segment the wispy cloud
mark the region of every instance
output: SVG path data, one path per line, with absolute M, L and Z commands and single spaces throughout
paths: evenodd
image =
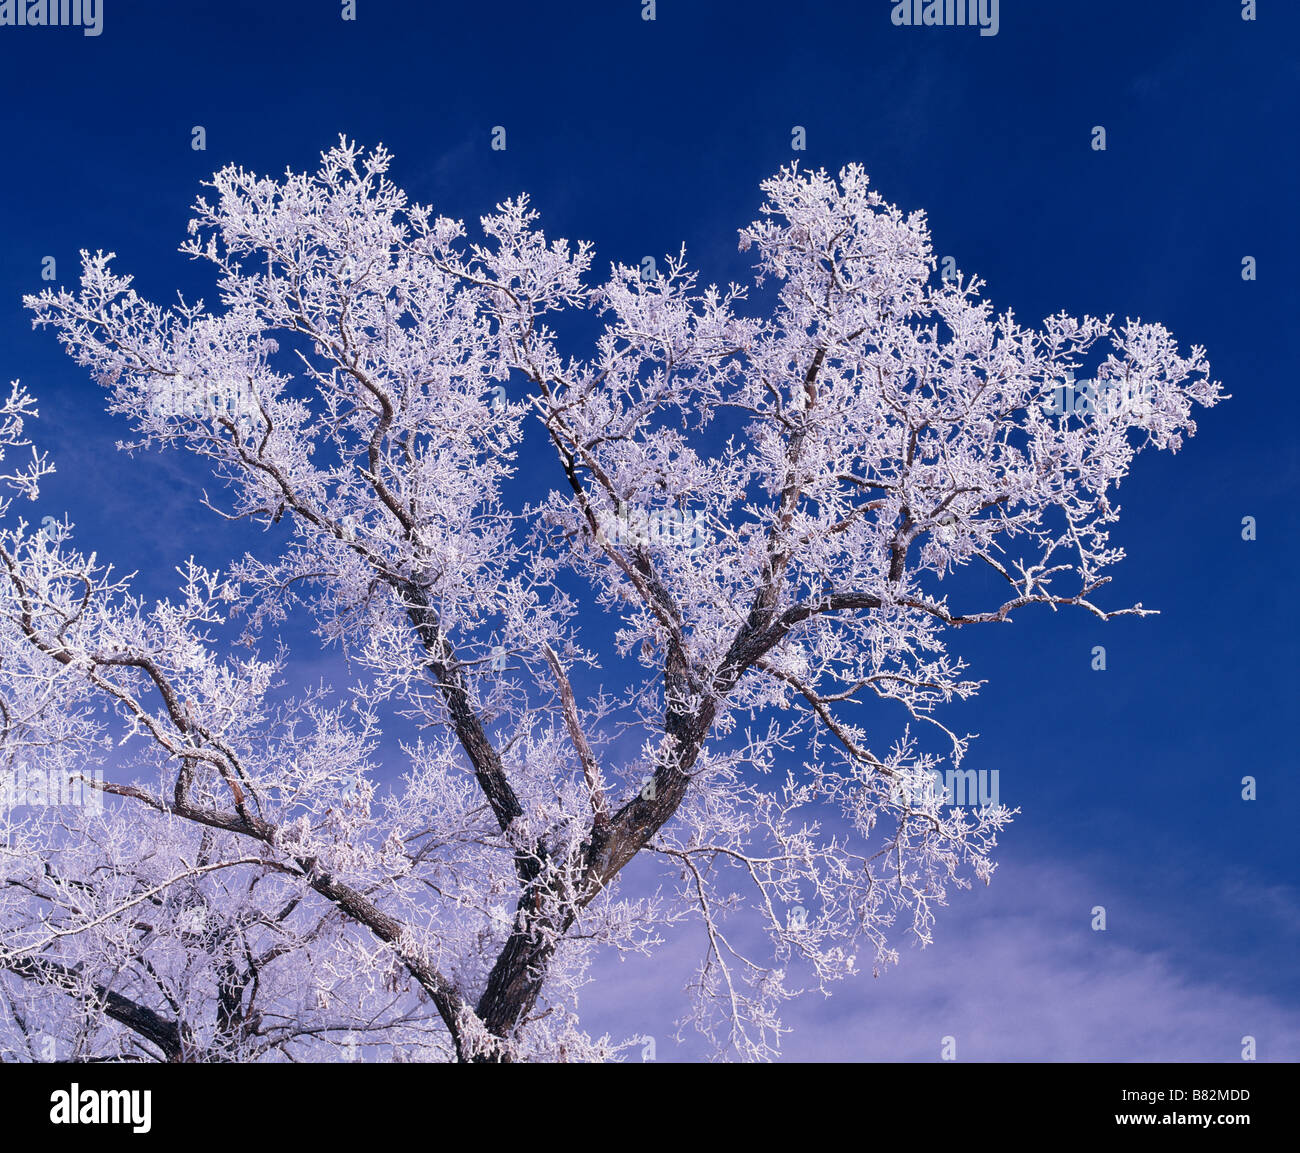
M 785 1059 L 816 1061 L 938 1061 L 944 1037 L 955 1037 L 957 1060 L 1142 1061 L 1241 1060 L 1242 1036 L 1254 1036 L 1259 1060 L 1300 1060 L 1300 1012 L 1270 991 L 1224 976 L 1207 949 L 1203 957 L 1183 945 L 1157 950 L 1113 923 L 1106 932 L 1094 932 L 1084 895 L 1104 888 L 1081 871 L 1049 863 L 1023 861 L 1000 868 L 991 887 L 956 893 L 940 915 L 932 947 L 901 950 L 901 963 L 874 980 L 867 974 L 840 984 L 831 998 L 813 994 L 787 1005 L 782 1018 L 793 1031 L 784 1044 Z M 652 960 L 602 958 L 585 1003 L 587 1028 L 616 1036 L 652 1035 L 659 1060 L 693 1060 L 707 1055 L 694 1035 L 674 1045 L 672 1023 L 686 1005 L 680 991 L 702 953 L 699 931 L 678 933 Z M 1111 903 L 1124 911 L 1122 923 L 1137 923 L 1143 915 L 1126 896 Z M 1284 900 L 1277 907 L 1284 920 L 1295 912 Z

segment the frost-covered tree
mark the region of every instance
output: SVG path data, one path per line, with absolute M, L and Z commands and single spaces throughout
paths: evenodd
M 653 278 L 618 264 L 594 287 L 589 244 L 546 239 L 525 197 L 499 205 L 473 241 L 462 224 L 412 202 L 388 180 L 389 153 L 340 142 L 315 173 L 268 179 L 228 166 L 198 202 L 183 251 L 215 267 L 221 306 L 150 304 L 103 254 L 84 255 L 80 288 L 27 298 L 136 434 L 127 447 L 176 446 L 204 458 L 225 489 L 195 513 L 265 524 L 268 544 L 217 575 L 181 557 L 176 597 L 150 604 L 57 523 L 34 532 L 10 507 L 52 467 L 42 455 L 6 476 L 0 671 L 3 771 L 9 775 L 0 871 L 0 1048 L 22 1058 L 523 1060 L 616 1058 L 631 1042 L 584 1033 L 577 1008 L 594 949 L 650 951 L 677 922 L 697 922 L 702 958 L 683 1016 L 726 1054 L 765 1059 L 778 1051 L 783 999 L 896 960 L 899 935 L 926 941 L 949 888 L 989 879 L 1005 806 L 952 805 L 928 783 L 970 747 L 939 707 L 979 689 L 953 645 L 959 630 L 1044 605 L 1118 615 L 1095 599 L 1123 552 L 1108 543 L 1116 489 L 1141 447 L 1179 448 L 1193 408 L 1221 398 L 1199 346 L 1185 358 L 1161 325 L 1053 315 L 1033 329 L 991 309 L 975 280 L 937 276 L 924 215 L 889 206 L 854 165 L 834 177 L 790 167 L 764 183 L 762 218 L 739 233 L 758 263 L 753 287 L 700 288 L 682 253 Z M 356 678 L 343 691 L 286 686 L 278 627 L 304 613 Z M 17 385 L 0 415 L 4 444 L 25 447 L 33 399 Z M 594 348 L 566 348 L 565 317 L 592 309 L 603 327 Z M 1080 403 L 1052 404 L 1053 392 L 1088 360 L 1096 383 Z M 81 789 L 81 805 L 39 803 L 32 781 Z M 638 858 L 664 871 L 660 886 L 620 874 Z

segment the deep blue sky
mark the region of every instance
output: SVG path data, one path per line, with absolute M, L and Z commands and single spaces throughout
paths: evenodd
M 980 764 L 1000 767 L 1002 800 L 1024 811 L 1004 840 L 994 890 L 959 897 L 927 954 L 904 953 L 915 974 L 859 982 L 825 1005 L 793 1013 L 809 1056 L 832 1035 L 837 1056 L 937 1056 L 939 1032 L 965 1028 L 976 1056 L 1128 1056 L 1196 1057 L 1234 1059 L 1242 1033 L 1258 1036 L 1261 1057 L 1300 1057 L 1295 757 L 1297 490 L 1295 391 L 1297 8 L 1283 0 L 1261 0 L 1258 22 L 1242 22 L 1237 0 L 1054 3 L 1002 0 L 996 38 L 961 28 L 894 28 L 887 1 L 660 0 L 655 23 L 642 21 L 640 0 L 459 5 L 359 0 L 357 22 L 343 22 L 336 0 L 185 2 L 105 0 L 104 35 L 89 39 L 72 29 L 0 28 L 0 83 L 6 178 L 0 184 L 0 371 L 34 389 L 43 404 L 35 434 L 60 465 L 36 515 L 71 513 L 81 542 L 124 569 L 170 568 L 192 552 L 217 565 L 242 545 L 220 522 L 192 508 L 202 475 L 177 456 L 131 460 L 111 448 L 124 429 L 102 414 L 98 390 L 18 306 L 51 254 L 64 284 L 76 281 L 78 248 L 111 248 L 148 297 L 212 291 L 197 269 L 176 253 L 200 181 L 229 161 L 263 172 L 310 168 L 340 132 L 395 152 L 394 180 L 443 213 L 472 220 L 502 198 L 527 190 L 549 234 L 594 240 L 598 267 L 686 247 L 706 282 L 746 277 L 752 256 L 736 252 L 736 230 L 756 216 L 759 181 L 793 158 L 830 169 L 861 161 L 887 200 L 928 211 L 936 251 L 983 278 L 991 300 L 1029 322 L 1060 309 L 1162 322 L 1186 345 L 1202 343 L 1231 400 L 1199 415 L 1200 433 L 1177 455 L 1144 453 L 1120 493 L 1125 515 L 1113 538 L 1128 551 L 1104 604 L 1146 603 L 1162 616 L 1103 624 L 1084 614 L 1025 614 L 1012 626 L 957 638 L 987 688 L 948 720 L 980 734 Z M 617 988 L 597 1002 L 610 1030 L 668 1034 L 664 1019 L 637 1020 Z M 1087 930 L 1092 905 L 1108 906 L 1108 933 Z M 963 995 L 942 1010 L 945 962 Z M 1257 802 L 1239 799 L 1244 774 L 1259 778 Z M 791 153 L 792 126 L 807 128 L 807 152 Z M 1090 670 L 1094 644 L 1107 646 L 1108 670 Z M 1258 258 L 1258 281 L 1241 280 L 1242 256 Z M 492 126 L 507 127 L 507 151 L 490 150 Z M 1107 128 L 1108 151 L 1090 149 L 1092 126 Z M 1258 540 L 1240 539 L 1244 515 L 1258 518 Z M 207 151 L 191 150 L 192 126 L 207 128 Z

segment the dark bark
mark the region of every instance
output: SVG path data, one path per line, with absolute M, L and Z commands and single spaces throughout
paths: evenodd
M 74 969 L 44 957 L 18 957 L 7 962 L 7 968 L 18 976 L 45 985 L 55 985 L 72 996 L 90 996 L 101 1006 L 107 1016 L 128 1028 L 158 1048 L 169 1063 L 186 1060 L 211 1060 L 213 1055 L 193 1049 L 185 1043 L 185 1031 L 177 1021 L 166 1018 L 155 1011 L 97 983 L 87 985 Z

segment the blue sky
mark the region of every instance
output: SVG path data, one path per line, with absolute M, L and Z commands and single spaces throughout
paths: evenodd
M 1198 416 L 1199 432 L 1179 454 L 1143 454 L 1120 492 L 1125 514 L 1113 538 L 1128 551 L 1104 603 L 1155 606 L 1162 616 L 1102 623 L 1085 614 L 1025 614 L 1009 627 L 962 633 L 958 648 L 989 685 L 949 719 L 980 734 L 979 763 L 1000 768 L 1002 800 L 1023 810 L 1003 841 L 993 887 L 955 896 L 926 952 L 905 949 L 901 968 L 791 1009 L 791 1057 L 937 1058 L 940 1035 L 957 1034 L 963 1058 L 1237 1058 L 1243 1033 L 1257 1036 L 1261 1059 L 1300 1058 L 1300 895 L 1294 827 L 1300 793 L 1295 772 L 1297 449 L 1292 409 L 1297 301 L 1296 9 L 1264 0 L 1258 22 L 1241 21 L 1237 0 L 1054 3 L 1002 0 L 999 33 L 892 26 L 888 0 L 782 4 L 743 0 L 659 0 L 655 22 L 642 21 L 640 0 L 454 6 L 360 0 L 352 23 L 333 0 L 185 3 L 105 0 L 103 35 L 85 38 L 75 29 L 0 28 L 7 178 L 0 182 L 0 371 L 37 392 L 43 415 L 33 431 L 59 464 L 36 515 L 70 513 L 80 542 L 164 595 L 163 575 L 191 553 L 216 566 L 244 548 L 245 537 L 193 506 L 203 474 L 180 456 L 128 458 L 112 448 L 125 429 L 103 414 L 98 389 L 21 310 L 20 294 L 38 290 L 42 257 L 55 256 L 62 284 L 76 280 L 78 248 L 115 250 L 145 296 L 213 293 L 199 270 L 176 252 L 200 181 L 229 161 L 263 172 L 309 168 L 340 133 L 395 152 L 395 181 L 443 213 L 472 220 L 503 198 L 527 190 L 549 234 L 595 241 L 598 267 L 686 247 L 705 282 L 747 277 L 752 255 L 736 252 L 736 230 L 756 216 L 759 181 L 792 159 L 831 169 L 861 161 L 886 199 L 928 212 L 936 252 L 986 280 L 988 297 L 1028 322 L 1061 309 L 1163 322 L 1185 346 L 1202 343 L 1231 400 Z M 606 966 L 591 999 L 593 1027 L 659 1036 L 658 1058 L 696 1054 L 665 1043 L 698 940 L 684 932 L 654 966 Z M 1108 908 L 1107 932 L 1088 929 L 1093 905 Z M 1257 776 L 1259 800 L 1242 801 L 1240 777 Z M 507 127 L 506 151 L 489 148 L 494 125 Z M 1089 667 L 1096 644 L 1107 646 L 1107 671 Z M 791 152 L 793 126 L 806 128 L 807 151 Z M 1107 151 L 1090 148 L 1093 126 L 1107 128 Z M 195 124 L 207 129 L 207 151 L 190 149 Z M 1258 519 L 1258 540 L 1240 539 L 1246 515 Z M 1258 280 L 1241 279 L 1245 255 L 1258 259 Z

